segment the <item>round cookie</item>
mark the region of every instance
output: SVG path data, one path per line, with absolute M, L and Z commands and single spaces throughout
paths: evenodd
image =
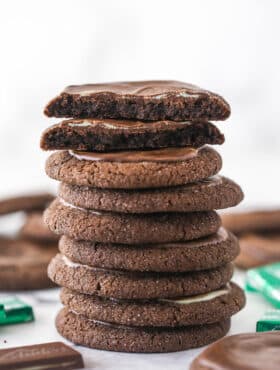
M 280 369 L 280 358 L 279 354 L 280 342 L 280 333 L 276 331 L 275 332 L 252 333 L 240 334 L 226 337 L 216 342 L 207 348 L 197 357 L 193 361 L 190 368 L 192 370 L 215 370 L 220 369 L 235 370 L 239 369 L 254 370 L 273 370 Z
M 89 153 L 85 154 L 72 155 L 67 151 L 61 151 L 53 153 L 48 159 L 46 163 L 46 172 L 51 178 L 74 185 L 90 186 L 102 188 L 121 189 L 154 188 L 181 185 L 204 179 L 214 175 L 219 172 L 222 166 L 222 160 L 219 154 L 212 148 L 206 146 L 197 150 L 188 148 L 167 148 L 167 152 L 163 149 L 156 151 L 142 152 L 138 153 L 132 152 L 117 152 L 104 154 L 101 161 L 101 154 L 95 153 L 91 153 L 91 159 L 89 160 Z M 133 156 L 129 162 L 127 156 Z
M 59 285 L 76 291 L 81 293 L 97 295 L 110 298 L 125 299 L 142 299 L 165 298 L 186 296 L 200 294 L 215 290 L 223 286 L 231 279 L 233 271 L 233 264 L 227 264 L 214 269 L 193 272 L 181 273 L 147 273 L 100 269 L 95 268 L 80 264 L 74 263 L 65 256 L 58 254 L 52 260 L 48 268 L 48 274 L 51 280 Z
M 252 232 L 259 232 L 280 231 L 280 210 L 276 209 L 274 210 L 264 210 L 247 212 L 235 213 L 227 213 L 222 215 L 223 223 L 228 229 L 237 234 Z
M 243 193 L 240 187 L 234 181 L 218 175 L 211 178 L 194 183 L 174 187 L 155 189 L 128 190 L 118 189 L 104 189 L 66 184 L 62 183 L 59 189 L 59 194 L 60 198 L 73 205 L 79 207 L 101 211 L 107 211 L 125 213 L 145 213 L 168 212 L 184 212 L 205 211 L 226 208 L 234 206 L 241 202 L 243 198 Z
M 66 235 L 71 238 L 79 240 L 93 240 L 97 242 L 108 243 L 136 244 L 145 243 L 158 243 L 190 240 L 213 234 L 218 230 L 221 224 L 219 215 L 214 211 L 187 213 L 151 214 L 141 215 L 98 212 L 77 208 L 56 199 L 45 212 L 44 218 L 51 231 L 60 235 Z
M 123 352 L 139 352 L 137 353 L 168 352 L 179 351 L 202 346 L 210 343 L 220 338 L 226 334 L 230 327 L 230 320 L 228 319 L 214 324 L 193 326 L 174 328 L 138 328 L 111 324 L 103 322 L 98 322 L 88 319 L 82 315 L 78 315 L 64 307 L 59 313 L 56 319 L 56 326 L 58 331 L 62 336 L 76 344 L 84 345 L 95 349 L 99 349 Z
M 59 242 L 59 251 L 74 262 L 84 264 L 98 268 L 137 271 L 172 272 L 182 272 L 200 270 L 214 268 L 230 262 L 236 258 L 239 252 L 239 247 L 238 242 L 234 235 L 222 228 L 220 228 L 216 234 L 203 238 L 192 241 L 178 243 L 160 244 L 131 245 L 98 243 L 87 241 L 76 241 L 63 235 Z
M 0 237 L 0 290 L 24 290 L 50 288 L 54 285 L 47 275 L 47 267 L 51 259 L 55 254 L 57 250 L 57 245 L 47 248 L 36 243 L 18 239 L 11 239 L 4 237 Z
M 60 150 L 65 149 L 95 152 L 107 152 L 119 150 L 138 150 L 159 148 L 166 147 L 200 147 L 206 144 L 223 144 L 224 137 L 216 126 L 209 122 L 202 121 L 190 122 L 159 121 L 151 122 L 102 119 L 70 119 L 61 122 L 46 129 L 41 138 L 41 148 L 45 150 Z
M 25 223 L 24 223 L 19 232 L 19 236 L 22 238 L 41 242 L 42 243 L 54 243 L 58 241 L 58 236 L 52 232 L 48 228 L 43 221 L 43 214 L 41 213 L 35 212 L 31 212 L 26 215 Z
M 235 261 L 236 265 L 241 268 L 246 269 L 252 268 L 280 261 L 280 231 L 268 233 L 251 233 L 243 234 L 239 237 L 240 247 L 241 252 L 237 257 Z
M 138 119 L 146 121 L 157 121 L 165 119 L 170 119 L 171 121 L 198 120 L 222 120 L 227 118 L 230 114 L 230 106 L 222 97 L 217 94 L 188 83 L 178 81 L 166 80 L 154 80 L 150 81 L 139 81 L 76 85 L 66 87 L 61 94 L 49 102 L 44 111 L 47 116 L 64 117 L 93 118 Z
M 69 290 L 64 288 L 61 292 L 61 302 L 65 305 L 72 311 L 85 316 L 90 319 L 124 325 L 135 326 L 173 327 L 195 325 L 209 324 L 221 321 L 230 317 L 242 309 L 245 304 L 245 296 L 242 290 L 236 284 L 232 283 L 215 291 L 201 295 L 177 299 L 163 299 L 142 301 L 106 299 L 96 296 L 81 294 Z
M 52 194 L 46 193 L 40 193 L 38 194 L 29 194 L 10 198 L 2 199 L 0 201 L 0 215 L 2 215 L 20 211 L 25 211 L 27 212 L 37 210 L 43 210 L 49 202 L 50 203 L 54 198 Z

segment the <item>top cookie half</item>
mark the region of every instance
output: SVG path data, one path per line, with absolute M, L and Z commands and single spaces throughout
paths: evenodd
M 230 106 L 223 98 L 215 93 L 203 89 L 194 85 L 177 81 L 138 81 L 136 82 L 123 82 L 69 86 L 58 96 L 49 102 L 44 111 L 47 116 L 51 117 L 86 118 L 133 119 L 149 121 L 168 120 L 174 121 L 195 120 L 224 120 L 230 116 Z

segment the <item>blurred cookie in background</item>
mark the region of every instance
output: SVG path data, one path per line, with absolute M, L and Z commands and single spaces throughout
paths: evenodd
M 48 203 L 50 203 L 53 199 L 53 195 L 49 193 L 39 193 L 35 194 L 29 194 L 16 196 L 3 199 L 0 199 L 0 215 L 4 215 L 16 212 L 25 211 L 25 212 L 38 210 L 40 211 L 44 210 Z
M 274 262 L 280 261 L 280 210 L 260 210 L 256 211 L 246 212 L 241 213 L 221 214 L 223 225 L 237 235 L 239 239 L 240 247 L 241 251 L 235 262 L 238 267 L 245 269 L 260 266 Z
M 49 230 L 49 229 L 43 221 L 42 212 L 34 211 L 26 214 L 25 222 L 22 226 L 18 234 L 21 238 L 33 241 L 41 242 L 42 244 L 57 243 L 59 238 L 58 236 Z
M 43 211 L 53 198 L 51 194 L 45 193 L 40 194 L 27 195 L 8 198 L 0 200 L 0 215 L 6 215 L 17 212 L 23 212 L 24 221 L 22 226 L 17 228 L 20 229 L 13 234 L 8 236 L 4 234 L 5 230 L 1 230 L 0 241 L 0 290 L 25 290 L 49 288 L 55 286 L 47 276 L 47 268 L 48 264 L 57 251 L 58 237 L 51 232 L 43 222 Z
M 220 215 L 222 216 L 223 224 L 233 232 L 238 235 L 243 233 L 252 232 L 263 232 L 278 231 L 280 234 L 280 209 L 278 210 L 261 210 L 248 212 L 232 213 L 227 213 Z
M 26 240 L 22 240 L 17 238 L 9 238 L 4 236 L 0 236 L 0 290 L 13 291 L 50 288 L 54 285 L 47 276 L 47 266 L 52 257 L 56 254 L 57 246 L 56 244 L 46 247 L 42 244 Z

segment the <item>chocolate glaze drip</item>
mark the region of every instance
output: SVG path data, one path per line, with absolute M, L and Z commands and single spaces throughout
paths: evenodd
M 182 148 L 164 148 L 155 150 L 139 151 L 122 151 L 107 153 L 89 152 L 73 151 L 75 150 L 69 151 L 70 155 L 71 155 L 80 160 L 97 161 L 120 162 L 173 162 L 184 161 L 192 158 L 196 156 L 199 150 L 193 148 L 187 147 Z

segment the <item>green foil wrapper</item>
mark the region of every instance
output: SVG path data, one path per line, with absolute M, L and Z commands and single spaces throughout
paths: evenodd
M 0 304 L 0 323 L 4 318 L 5 320 L 6 313 L 5 315 L 4 305 L 2 304 Z
M 272 311 L 267 311 L 260 320 L 258 320 L 256 327 L 256 331 L 259 332 L 272 331 L 279 330 L 280 332 L 280 310 L 270 310 Z
M 248 270 L 247 274 L 246 285 L 246 290 L 250 291 L 254 291 L 258 292 L 262 294 L 264 298 L 277 308 L 280 309 L 280 263 L 273 263 L 275 264 L 266 265 L 261 267 Z
M 34 320 L 34 316 L 32 307 L 14 296 L 7 296 L 3 297 L 0 297 L 0 325 L 4 325 L 20 323 L 29 322 Z

